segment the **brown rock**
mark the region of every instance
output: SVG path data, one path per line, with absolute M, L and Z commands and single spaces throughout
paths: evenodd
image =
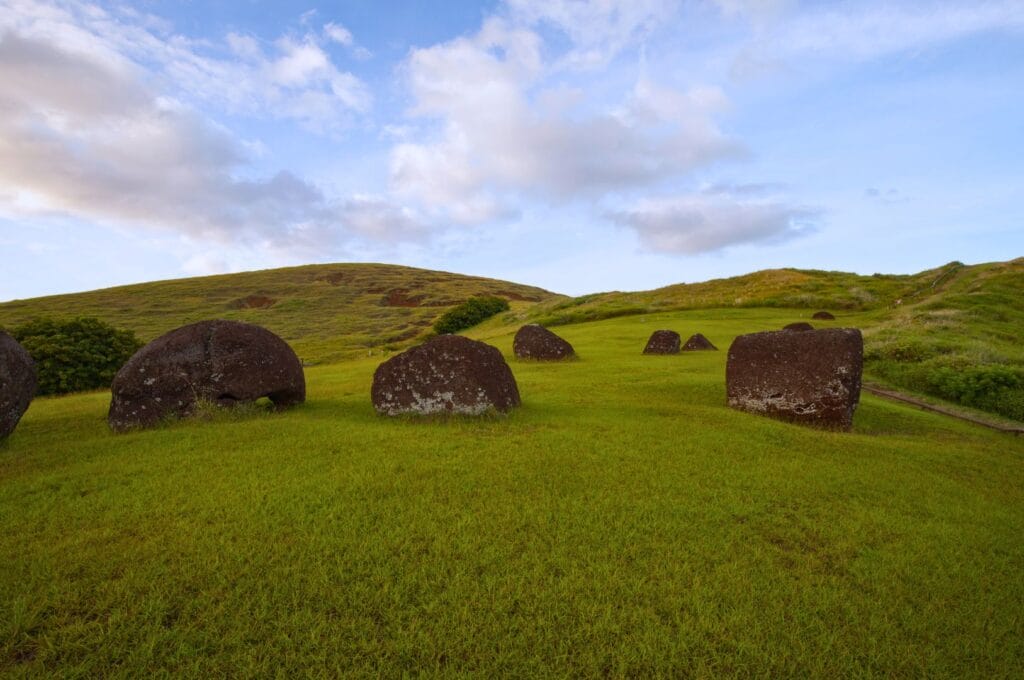
M 12 433 L 34 397 L 37 386 L 37 376 L 34 362 L 29 354 L 12 336 L 0 331 L 0 440 L 4 439 Z
M 477 415 L 493 410 L 505 412 L 521 403 L 518 388 L 511 370 L 499 350 L 487 344 L 456 335 L 441 335 L 393 357 L 380 365 L 375 372 L 371 392 L 372 402 L 378 413 L 391 416 L 403 414 L 425 415 L 437 413 L 449 413 Z
M 796 322 L 785 325 L 782 330 L 793 331 L 809 331 L 814 330 L 814 326 L 807 322 Z
M 700 333 L 696 333 L 690 337 L 682 347 L 682 351 L 695 351 L 712 350 L 717 351 L 717 348 L 704 336 Z
M 728 404 L 734 408 L 783 420 L 830 429 L 849 430 L 859 400 L 863 359 L 863 340 L 859 329 L 827 329 L 802 332 L 774 331 L 738 336 L 729 349 L 726 373 Z
M 513 350 L 516 357 L 524 359 L 547 360 L 559 360 L 575 358 L 575 351 L 571 344 L 551 331 L 537 324 L 530 324 L 521 327 L 515 336 L 513 343 Z
M 680 336 L 677 332 L 670 330 L 657 330 L 652 333 L 642 354 L 655 354 L 662 355 L 679 353 L 681 344 L 681 340 Z
M 301 364 L 291 347 L 282 339 L 260 326 L 232 321 L 215 320 L 196 323 L 176 329 L 152 341 L 131 357 L 114 378 L 108 424 L 116 431 L 152 426 L 169 416 L 179 417 L 191 415 L 199 401 L 228 406 L 267 397 L 280 409 L 302 403 L 305 399 L 305 381 Z
M 823 310 L 819 311 L 812 315 L 812 319 L 821 320 L 834 320 L 835 316 L 829 312 Z

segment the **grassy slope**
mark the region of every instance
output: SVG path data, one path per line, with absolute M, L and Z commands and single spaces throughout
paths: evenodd
M 74 294 L 0 303 L 0 327 L 11 326 L 42 316 L 94 316 L 122 328 L 131 329 L 146 341 L 184 324 L 211 318 L 226 318 L 261 324 L 288 340 L 304 360 L 318 362 L 365 354 L 368 348 L 406 345 L 425 332 L 446 308 L 475 295 L 499 295 L 515 300 L 535 301 L 560 297 L 542 289 L 503 281 L 390 265 L 368 264 L 315 265 L 148 283 Z M 269 298 L 271 307 L 244 308 L 243 303 L 250 296 Z
M 883 275 L 863 276 L 840 272 L 785 270 L 768 270 L 738 277 L 632 293 L 614 292 L 543 302 L 518 315 L 522 319 L 552 325 L 677 309 L 706 309 L 768 307 L 802 307 L 806 319 L 812 310 L 827 309 L 837 314 L 840 325 L 853 325 L 850 313 L 860 311 L 856 324 L 865 331 L 867 372 L 870 377 L 906 389 L 956 401 L 1018 420 L 1024 420 L 1024 345 L 1020 331 L 1024 326 L 1024 257 L 1012 261 L 966 266 L 956 262 L 914 275 Z M 985 382 L 992 367 L 1008 367 L 1019 383 L 1017 387 L 988 387 Z M 951 374 L 978 374 L 974 382 L 987 392 L 979 396 L 963 397 L 963 385 L 949 385 Z
M 850 313 L 859 312 L 856 324 L 866 332 L 866 372 L 874 380 L 1024 421 L 1024 349 L 1020 329 L 1024 327 L 1024 257 L 1013 261 L 969 266 L 954 263 L 913 275 L 861 275 L 839 272 L 784 269 L 757 272 L 743 276 L 631 293 L 611 292 L 567 298 L 538 289 L 500 281 L 386 265 L 320 265 L 146 284 L 0 304 L 0 326 L 11 325 L 42 315 L 91 315 L 133 330 L 146 340 L 183 324 L 205 318 L 232 318 L 260 323 L 288 339 L 303 359 L 312 363 L 400 349 L 419 340 L 445 307 L 477 294 L 497 294 L 513 298 L 513 311 L 500 321 L 506 326 L 531 321 L 552 325 L 684 309 L 799 308 L 792 321 L 824 307 L 839 315 L 838 325 L 850 325 Z M 267 309 L 238 309 L 238 302 L 251 295 L 263 295 L 276 301 Z M 994 367 L 1007 367 L 1011 375 L 989 375 Z M 999 380 L 1017 380 L 1017 386 L 1000 386 Z M 976 387 L 982 394 L 965 393 Z
M 559 331 L 576 346 L 583 359 L 563 365 L 513 362 L 525 406 L 507 418 L 417 422 L 377 418 L 367 398 L 376 358 L 308 369 L 310 402 L 290 413 L 228 417 L 115 437 L 104 428 L 107 393 L 36 400 L 0 457 L 0 674 L 74 676 L 181 674 L 200 676 L 397 675 L 420 672 L 527 677 L 562 676 L 1017 677 L 1024 658 L 1024 441 L 865 395 L 851 434 L 821 433 L 732 411 L 723 405 L 724 352 L 646 358 L 638 353 L 652 329 L 702 332 L 723 349 L 736 334 L 783 325 L 801 310 L 735 309 L 652 314 L 563 327 Z M 509 353 L 512 337 L 495 323 L 474 331 Z

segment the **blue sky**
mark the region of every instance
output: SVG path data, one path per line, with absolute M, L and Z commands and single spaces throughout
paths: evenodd
M 649 288 L 785 266 L 862 272 L 913 272 L 955 260 L 982 262 L 1024 256 L 1024 2 L 799 2 L 783 0 L 519 0 L 430 3 L 353 1 L 318 5 L 278 2 L 173 2 L 101 3 L 0 0 L 0 301 L 135 282 L 318 262 L 388 262 L 510 279 L 572 294 Z

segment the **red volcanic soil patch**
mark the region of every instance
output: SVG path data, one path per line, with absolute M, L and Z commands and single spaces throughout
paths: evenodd
M 540 295 L 522 295 L 522 294 L 510 291 L 499 291 L 494 294 L 509 300 L 537 302 L 541 300 Z
M 381 302 L 382 306 L 401 307 L 419 307 L 427 295 L 421 294 L 410 296 L 408 289 L 399 289 L 390 290 Z
M 389 291 L 385 297 L 380 300 L 380 306 L 401 307 L 441 307 L 450 306 L 457 303 L 455 301 L 446 299 L 427 301 L 427 295 L 422 293 L 413 295 L 409 294 L 409 289 L 403 288 L 397 288 Z
M 264 295 L 254 294 L 234 301 L 228 305 L 232 308 L 237 309 L 264 309 L 269 308 L 276 304 L 277 300 Z

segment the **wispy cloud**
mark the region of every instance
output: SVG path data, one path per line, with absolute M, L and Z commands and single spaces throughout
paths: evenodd
M 420 236 L 412 212 L 360 198 L 336 199 L 325 195 L 317 186 L 286 170 L 253 178 L 248 144 L 158 86 L 167 83 L 135 56 L 146 42 L 148 55 L 182 54 L 174 39 L 163 40 L 139 25 L 121 23 L 99 9 L 79 5 L 71 9 L 14 2 L 15 11 L 0 18 L 0 188 L 0 212 L 15 214 L 60 214 L 103 223 L 182 234 L 194 240 L 291 253 L 299 258 L 337 249 L 356 239 L 391 241 Z M 335 73 L 314 45 L 284 42 L 278 59 L 262 63 L 277 87 L 303 89 L 321 75 Z M 249 40 L 235 40 L 238 53 L 260 54 Z M 308 99 L 293 93 L 292 101 L 310 111 Z M 160 73 L 172 71 L 173 60 L 159 65 Z
M 753 198 L 742 193 L 703 192 L 694 194 L 663 198 L 642 200 L 632 207 L 623 210 L 609 211 L 608 218 L 635 231 L 644 247 L 648 250 L 661 253 L 690 255 L 720 250 L 729 246 L 745 243 L 779 243 L 808 234 L 816 228 L 820 219 L 820 210 L 790 205 L 778 200 Z
M 551 78 L 554 63 L 544 58 L 545 45 L 541 36 L 530 28 L 492 16 L 475 35 L 411 52 L 405 68 L 413 101 L 411 115 L 415 120 L 437 122 L 435 138 L 397 144 L 391 154 L 391 178 L 394 191 L 462 222 L 484 222 L 509 213 L 510 207 L 524 200 L 570 201 L 649 186 L 739 152 L 739 146 L 720 131 L 713 117 L 727 105 L 724 93 L 710 86 L 684 90 L 664 86 L 644 74 L 614 102 L 593 100 L 586 91 Z

